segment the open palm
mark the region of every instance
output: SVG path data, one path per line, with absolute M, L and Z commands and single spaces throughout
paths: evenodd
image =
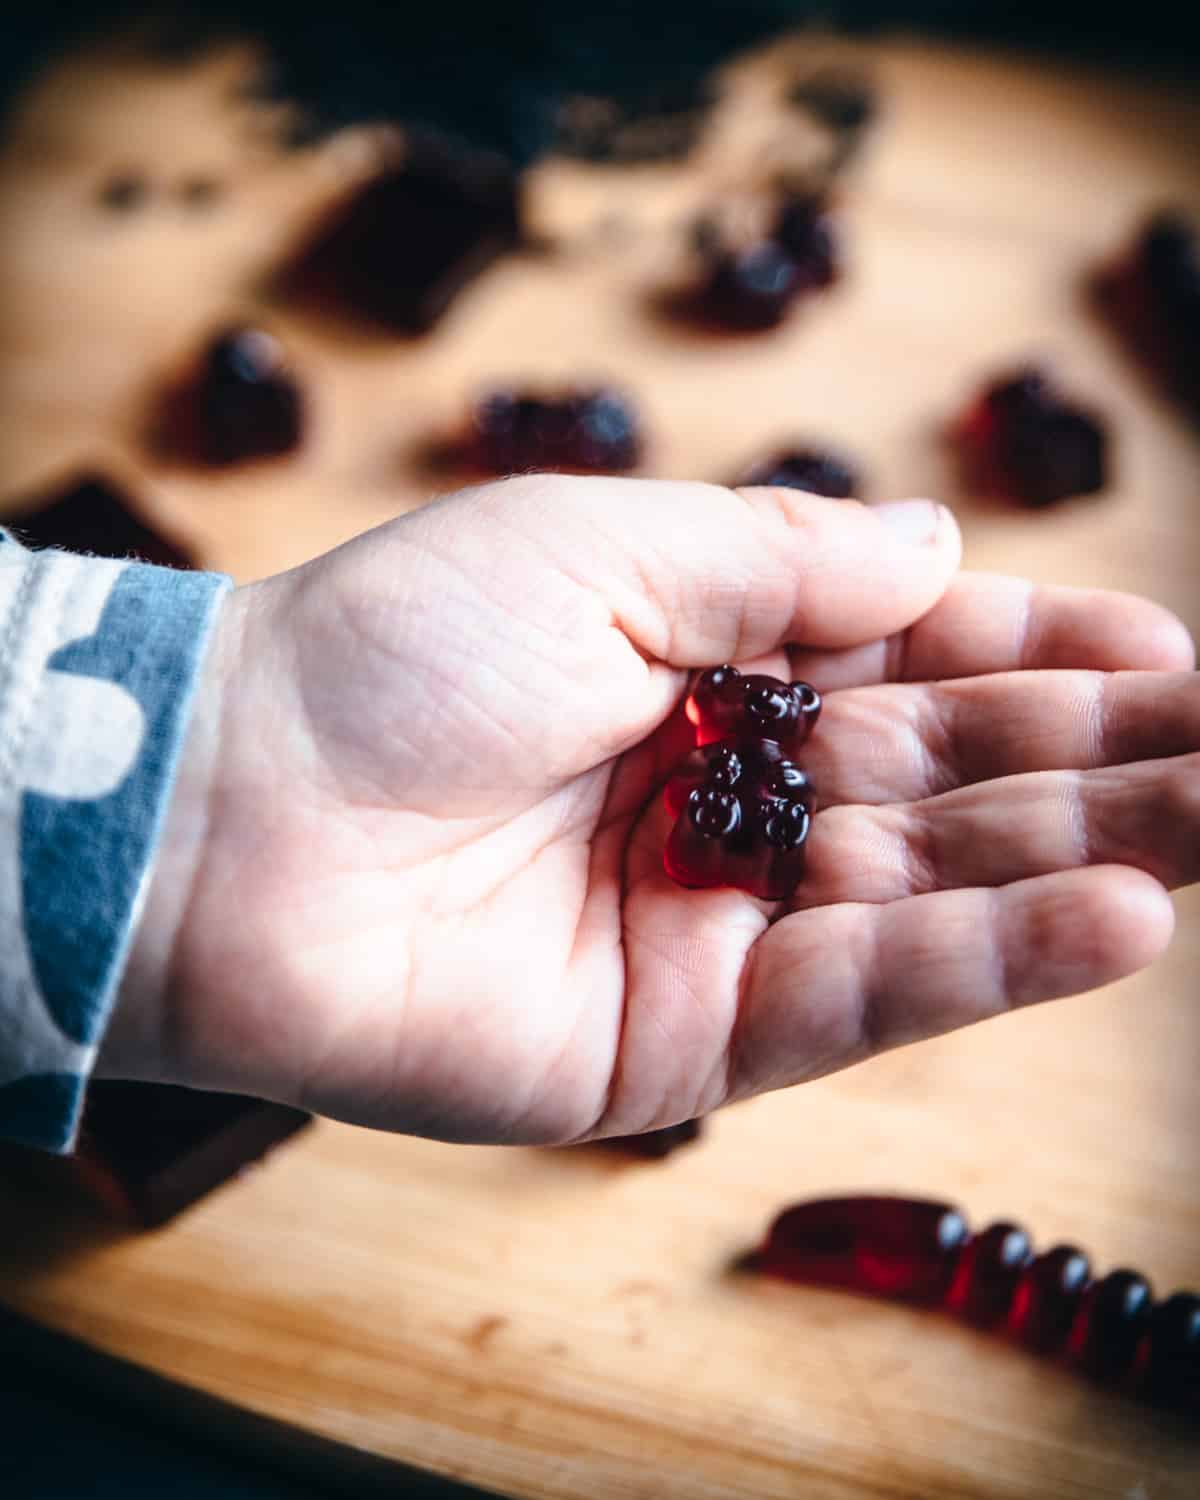
M 706 486 L 543 477 L 516 480 L 451 497 L 294 572 L 238 592 L 227 607 L 198 710 L 158 872 L 103 1061 L 105 1070 L 262 1094 L 363 1123 L 462 1140 L 561 1141 L 662 1126 L 1024 1003 L 1085 990 L 1146 964 L 1170 938 L 1172 907 L 1163 887 L 1195 878 L 1200 861 L 1200 689 L 1186 632 L 1158 607 L 1132 598 L 961 573 L 953 521 L 929 502 L 874 510 L 785 491 L 730 492 Z M 827 697 L 821 725 L 801 756 L 819 791 L 807 877 L 787 912 L 734 891 L 683 892 L 661 872 L 667 818 L 656 792 L 691 740 L 679 706 L 690 670 L 724 660 L 813 681 Z

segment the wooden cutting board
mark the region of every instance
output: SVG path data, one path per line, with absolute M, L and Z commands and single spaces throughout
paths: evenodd
M 786 46 L 745 69 L 715 140 L 684 169 L 546 169 L 535 190 L 545 223 L 572 227 L 569 251 L 508 262 L 466 293 L 433 339 L 409 346 L 349 331 L 271 299 L 268 272 L 305 222 L 372 161 L 367 136 L 280 158 L 230 97 L 236 57 L 156 76 L 114 55 L 62 67 L 30 101 L 0 168 L 0 495 L 16 500 L 79 465 L 103 462 L 212 564 L 247 579 L 290 564 L 424 500 L 439 483 L 419 467 L 418 444 L 482 384 L 526 377 L 613 376 L 637 394 L 653 437 L 647 473 L 723 479 L 781 439 L 805 435 L 842 444 L 869 464 L 871 498 L 929 492 L 957 500 L 972 565 L 1149 592 L 1200 628 L 1200 443 L 1086 313 L 1079 280 L 1148 207 L 1166 199 L 1200 210 L 1200 105 L 1177 87 L 899 41 L 872 48 L 887 117 L 849 188 L 844 214 L 854 263 L 844 286 L 763 340 L 719 342 L 661 324 L 651 306 L 673 260 L 664 233 L 771 136 L 769 88 L 796 59 Z M 875 1188 L 955 1199 L 976 1222 L 1001 1214 L 1026 1223 L 1041 1246 L 1066 1238 L 1088 1247 L 1098 1265 L 1142 1267 L 1160 1290 L 1200 1282 L 1200 899 L 1181 896 L 1176 943 L 1150 972 L 1099 993 L 1014 1016 L 719 1115 L 702 1143 L 661 1164 L 628 1163 L 607 1152 L 457 1148 L 322 1125 L 161 1232 L 131 1238 L 78 1228 L 13 1190 L 0 1197 L 0 1299 L 13 1309 L 189 1385 L 351 1446 L 522 1497 L 944 1497 L 1180 1500 L 1200 1494 L 1200 1435 L 938 1317 L 754 1279 L 733 1267 L 782 1203 L 807 1195 Z M 1118 440 L 1117 481 L 1105 497 L 1033 516 L 972 504 L 959 495 L 937 432 L 977 378 L 1029 353 L 1053 355 L 1066 383 L 1111 414 Z M 265 317 L 286 339 L 314 397 L 313 434 L 297 458 L 210 478 L 148 457 L 144 436 L 162 379 L 215 322 L 229 316 Z M 155 188 L 144 209 L 113 216 L 94 203 L 106 172 L 144 168 Z M 220 176 L 226 192 L 201 211 L 177 191 L 193 174 Z

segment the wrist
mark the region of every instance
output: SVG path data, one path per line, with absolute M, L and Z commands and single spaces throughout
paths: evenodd
M 176 1075 L 169 1002 L 177 982 L 176 956 L 213 822 L 217 765 L 230 680 L 244 630 L 245 590 L 236 590 L 223 601 L 195 681 L 187 726 L 157 847 L 146 873 L 122 977 L 94 1069 L 94 1076 L 187 1082 Z

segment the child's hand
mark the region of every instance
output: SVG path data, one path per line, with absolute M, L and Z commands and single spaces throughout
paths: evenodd
M 929 502 L 873 510 L 787 491 L 734 492 L 695 484 L 535 477 L 470 490 L 360 538 L 306 567 L 235 593 L 222 617 L 145 915 L 102 1060 L 106 1072 L 261 1094 L 362 1123 L 459 1139 L 556 1142 L 665 1125 L 1012 1007 L 1092 988 L 1150 962 L 1169 940 L 1173 910 L 1164 889 L 1200 872 L 1200 683 L 1184 628 L 1157 606 L 1127 597 L 961 574 L 954 520 Z M 827 697 L 819 728 L 801 756 L 819 791 L 808 876 L 788 913 L 734 891 L 684 892 L 661 871 L 667 820 L 656 791 L 690 740 L 678 707 L 690 670 L 727 660 L 813 681 Z

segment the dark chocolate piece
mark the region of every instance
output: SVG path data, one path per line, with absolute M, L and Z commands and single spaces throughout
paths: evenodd
M 516 247 L 520 239 L 520 213 L 517 177 L 502 159 L 479 153 L 456 152 L 432 142 L 415 142 L 401 165 L 371 180 L 324 222 L 284 276 L 285 288 L 398 334 L 413 335 L 427 332 L 438 322 L 459 292 L 495 260 Z
M 57 547 L 73 552 L 113 558 L 131 557 L 157 565 L 187 569 L 196 565 L 183 549 L 149 528 L 134 512 L 132 502 L 105 479 L 89 476 L 72 483 L 67 489 L 28 512 L 9 519 L 10 529 L 25 543 L 34 547 Z
M 77 1180 L 122 1220 L 151 1228 L 164 1222 L 237 1173 L 308 1124 L 311 1117 L 298 1109 L 241 1096 L 197 1091 L 169 1085 L 98 1079 L 89 1086 L 78 1150 L 69 1163 Z

